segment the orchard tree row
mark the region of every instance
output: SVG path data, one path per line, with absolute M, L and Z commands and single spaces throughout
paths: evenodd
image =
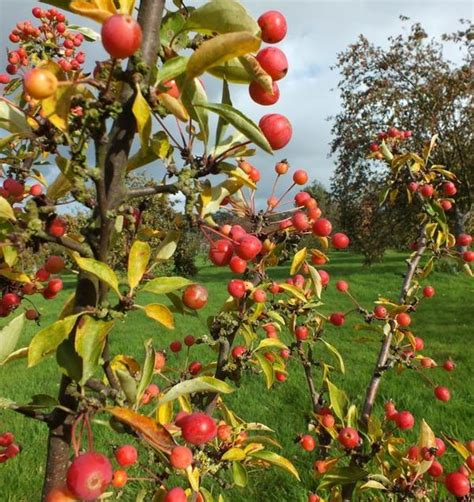
M 141 499 L 171 502 L 226 500 L 226 490 L 236 485 L 244 491 L 258 469 L 279 468 L 300 481 L 300 473 L 283 454 L 271 428 L 255 421 L 249 409 L 242 418 L 225 403 L 245 374 L 262 379 L 268 390 L 290 378 L 288 360 L 297 362 L 307 384 L 310 416 L 306 433 L 294 431 L 314 476 L 310 486 L 301 486 L 301 495 L 309 501 L 372 499 L 382 493 L 392 500 L 413 498 L 431 500 L 447 493 L 468 500 L 474 459 L 474 444 L 433 431 L 422 416 L 414 417 L 397 396 L 386 404 L 384 417 L 372 412 L 385 372 L 412 369 L 433 389 L 433 403 L 450 401 L 451 390 L 437 383 L 438 371 L 455 371 L 455 360 L 437 363 L 424 352 L 424 340 L 410 329 L 419 302 L 430 300 L 436 289 L 427 280 L 437 260 L 454 260 L 469 272 L 474 252 L 455 248 L 473 242 L 468 234 L 452 235 L 445 213 L 454 202 L 459 182 L 453 173 L 431 160 L 438 146 L 435 136 L 416 154 L 403 146 L 410 133 L 390 129 L 377 145 L 366 145 L 367 156 L 387 163 L 391 176 L 381 199 L 387 206 L 406 196 L 418 224 L 418 234 L 398 298 L 374 298 L 373 306 L 362 306 L 345 280 L 338 280 L 334 286 L 354 304 L 348 313 L 322 303 L 332 278 L 322 267 L 328 262 L 328 248 L 345 249 L 351 244 L 345 233 L 335 232 L 313 196 L 303 189 L 310 179 L 305 169 L 292 169 L 287 161 L 268 160 L 272 166 L 262 173 L 248 160 L 259 149 L 270 154 L 288 145 L 293 133 L 290 121 L 278 113 L 264 114 L 257 124 L 232 105 L 231 83 L 248 85 L 250 98 L 262 106 L 274 105 L 281 98 L 277 82 L 289 72 L 286 56 L 276 45 L 287 35 L 286 18 L 278 11 L 267 11 L 255 20 L 234 0 L 213 0 L 195 9 L 176 1 L 165 10 L 164 0 L 143 0 L 135 7 L 133 0 L 54 1 L 55 8 L 33 7 L 31 21 L 21 21 L 11 30 L 6 73 L 1 75 L 0 120 L 6 133 L 0 142 L 3 184 L 0 200 L 2 316 L 6 323 L 0 333 L 0 364 L 36 366 L 55 355 L 59 385 L 58 397 L 32 396 L 31 404 L 17 403 L 14 396 L 2 396 L 0 407 L 43 423 L 49 432 L 43 496 L 44 501 L 94 500 L 106 496 L 132 496 L 137 478 L 128 478 L 127 467 L 140 464 Z M 113 351 L 114 327 L 134 311 L 149 319 L 150 329 L 169 330 L 199 314 L 212 294 L 202 285 L 175 274 L 149 278 L 156 267 L 170 260 L 188 234 L 199 231 L 209 244 L 209 260 L 218 267 L 228 267 L 236 277 L 227 283 L 228 300 L 205 320 L 206 329 L 162 347 L 158 335 L 145 343 L 142 361 Z M 340 326 L 359 317 L 354 329 L 367 331 L 381 339 L 362 403 L 334 383 L 335 372 L 345 373 L 344 358 L 332 342 Z M 167 229 L 146 226 L 146 204 L 138 211 L 136 201 L 159 195 L 165 198 L 178 194 L 185 198 L 183 214 Z M 66 300 L 52 325 L 43 325 L 34 299 L 54 299 L 63 288 L 61 274 L 72 271 L 78 275 L 74 294 Z M 101 23 L 101 42 L 109 58 L 86 66 L 86 42 L 99 43 L 95 31 L 68 24 L 68 10 Z M 69 259 L 53 254 L 32 274 L 22 268 L 22 252 L 53 243 L 62 247 Z M 131 225 L 134 231 L 128 251 L 126 277 L 121 278 L 112 265 L 111 250 L 120 234 Z M 89 210 L 90 218 L 80 232 L 72 231 L 59 208 L 70 201 Z M 0 462 L 21 462 L 20 439 L 5 430 L 0 437 Z M 135 170 L 153 163 L 160 166 L 160 180 L 131 188 L 127 180 Z M 197 345 L 208 347 L 209 356 L 177 368 L 168 357 L 186 348 L 191 359 Z M 222 102 L 209 103 L 201 76 L 207 74 L 222 81 Z M 270 170 L 274 177 L 272 193 L 263 209 L 256 206 L 258 183 Z M 98 452 L 93 433 L 105 424 L 119 448 Z M 444 472 L 442 456 L 448 447 L 458 453 L 458 471 Z M 17 346 L 25 322 L 38 322 L 38 328 L 26 347 Z M 288 280 L 276 281 L 271 275 L 283 258 L 288 262 Z M 42 171 L 45 164 L 58 166 L 57 179 L 48 184 Z M 420 435 L 416 445 L 406 444 L 402 434 L 416 426 Z M 157 296 L 155 302 L 143 304 L 141 292 Z M 216 224 L 215 213 L 228 215 L 229 223 Z M 148 449 L 147 457 L 138 458 L 138 444 Z M 302 245 L 310 235 L 316 244 L 310 248 Z

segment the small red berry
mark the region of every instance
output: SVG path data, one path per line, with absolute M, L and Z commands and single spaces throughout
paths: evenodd
M 315 439 L 310 435 L 305 435 L 301 437 L 300 442 L 300 443 L 302 447 L 305 451 L 311 451 L 315 449 L 316 443 Z
M 341 312 L 337 312 L 332 314 L 331 314 L 329 319 L 332 325 L 333 324 L 335 326 L 342 326 L 345 322 L 345 317 L 343 313 Z
M 123 445 L 116 449 L 115 454 L 115 458 L 118 464 L 123 467 L 128 466 L 135 464 L 138 458 L 138 453 L 135 447 L 131 445 Z
M 347 282 L 343 280 L 340 280 L 336 282 L 336 289 L 341 292 L 344 293 L 348 291 L 349 290 L 349 286 Z

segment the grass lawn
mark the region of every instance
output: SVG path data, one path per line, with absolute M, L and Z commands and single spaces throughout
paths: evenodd
M 413 372 L 404 372 L 400 375 L 391 372 L 385 376 L 378 401 L 379 408 L 387 398 L 394 398 L 398 408 L 410 410 L 418 420 L 423 416 L 437 433 L 444 432 L 463 440 L 473 439 L 472 418 L 474 414 L 473 377 L 472 310 L 473 284 L 466 276 L 437 272 L 429 279 L 436 289 L 436 296 L 422 303 L 413 319 L 413 327 L 417 335 L 425 340 L 425 353 L 440 363 L 451 355 L 458 366 L 452 374 L 439 369 L 428 372 L 434 380 L 452 389 L 452 399 L 447 404 L 435 400 L 432 390 Z M 307 488 L 314 487 L 311 468 L 315 453 L 303 453 L 294 442 L 295 435 L 304 431 L 305 413 L 310 411 L 304 380 L 298 366 L 290 363 L 288 380 L 284 383 L 277 383 L 271 391 L 266 391 L 262 378 L 247 377 L 238 390 L 226 400 L 242 418 L 267 424 L 275 430 L 283 448 L 282 454 L 292 460 L 300 472 L 304 483 L 300 484 L 280 470 L 272 469 L 251 477 L 250 489 L 226 492 L 226 500 L 247 502 L 278 501 L 306 501 Z M 40 500 L 47 429 L 41 424 L 8 411 L 0 411 L 0 431 L 11 430 L 24 449 L 17 458 L 0 466 L 0 501 L 5 502 L 35 502 Z M 350 301 L 334 289 L 336 279 L 347 279 L 354 295 L 368 308 L 378 294 L 397 299 L 404 270 L 404 254 L 388 253 L 384 262 L 369 269 L 362 266 L 362 257 L 337 253 L 325 268 L 332 276 L 324 301 L 338 307 L 333 310 L 349 310 Z M 326 338 L 338 348 L 345 358 L 347 373 L 336 378 L 338 385 L 344 388 L 354 402 L 360 404 L 370 371 L 375 361 L 379 345 L 379 336 L 370 332 L 357 332 L 350 328 L 358 319 L 350 316 L 342 328 L 329 328 Z M 119 324 L 112 337 L 112 352 L 129 354 L 141 360 L 144 341 L 151 337 L 156 348 L 165 348 L 173 338 L 182 339 L 187 334 L 198 336 L 205 333 L 202 322 L 189 317 L 178 318 L 175 332 L 167 331 L 139 313 L 132 313 L 127 323 Z M 58 376 L 54 359 L 50 358 L 28 371 L 24 359 L 0 368 L 0 395 L 25 404 L 32 394 L 58 394 Z M 200 270 L 198 280 L 208 287 L 211 300 L 202 315 L 203 320 L 226 299 L 226 282 L 232 275 L 226 271 L 206 264 Z M 54 320 L 60 304 L 74 287 L 72 276 L 59 300 L 39 302 L 45 326 Z M 98 450 L 112 454 L 111 444 L 107 436 L 107 429 L 97 426 L 96 441 Z M 26 345 L 38 328 L 31 322 L 22 336 L 21 345 Z M 452 450 L 447 450 L 445 465 L 458 466 L 456 456 Z M 208 351 L 198 347 L 193 350 L 192 359 L 198 359 L 201 353 L 210 357 Z M 287 269 L 281 268 L 274 271 L 275 278 L 284 279 Z M 129 491 L 121 500 L 129 501 L 136 500 Z M 183 353 L 178 356 L 170 355 L 170 361 L 185 357 Z M 416 434 L 416 430 L 405 436 L 412 441 Z M 142 304 L 153 299 L 143 295 Z

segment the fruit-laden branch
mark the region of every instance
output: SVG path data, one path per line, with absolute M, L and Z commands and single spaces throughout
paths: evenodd
M 303 348 L 300 343 L 298 347 L 298 355 L 301 361 L 303 367 L 308 388 L 310 393 L 313 411 L 315 413 L 317 413 L 319 408 L 319 398 L 320 396 L 316 389 L 314 382 L 312 370 L 311 358 L 311 354 L 309 351 L 308 355 L 305 353 Z M 308 350 L 311 351 L 311 349 Z
M 371 380 L 367 388 L 362 410 L 360 422 L 361 427 L 366 431 L 383 373 L 386 368 L 387 363 L 394 331 L 394 325 L 383 340 L 375 367 L 372 376 Z M 423 225 L 421 230 L 416 253 L 408 263 L 408 269 L 405 275 L 399 298 L 400 305 L 405 302 L 407 294 L 421 258 L 426 248 L 426 238 Z

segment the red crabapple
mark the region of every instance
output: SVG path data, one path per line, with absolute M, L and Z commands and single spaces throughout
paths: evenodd
M 230 261 L 229 264 L 229 268 L 230 268 L 232 272 L 236 273 L 241 274 L 245 272 L 247 268 L 247 261 L 244 260 L 238 256 L 233 256 Z
M 118 58 L 122 59 L 130 57 L 140 48 L 142 40 L 142 31 L 140 26 L 137 21 L 128 15 L 122 14 L 111 15 L 103 24 L 101 32 L 102 42 L 105 49 L 112 58 Z
M 170 458 L 170 462 L 172 466 L 176 469 L 185 469 L 192 464 L 193 458 L 193 454 L 191 450 L 187 447 L 183 446 L 177 446 L 171 451 Z
M 252 235 L 244 235 L 238 242 L 235 248 L 235 251 L 238 256 L 244 260 L 248 261 L 253 259 L 261 252 L 262 248 L 262 242 L 256 237 Z
M 262 49 L 257 53 L 256 58 L 263 70 L 275 81 L 282 79 L 288 73 L 288 62 L 286 56 L 280 49 L 273 47 L 267 47 Z
M 467 247 L 471 245 L 472 241 L 472 236 L 468 234 L 462 233 L 464 234 L 460 234 L 457 236 L 456 243 L 457 245 L 463 247 Z
M 176 353 L 181 351 L 182 347 L 182 345 L 180 341 L 172 341 L 169 346 L 169 347 L 171 351 Z
M 454 196 L 457 192 L 457 190 L 456 185 L 452 182 L 445 182 L 442 186 L 443 192 L 446 196 L 450 197 Z
M 399 325 L 403 327 L 406 327 L 410 325 L 411 323 L 411 318 L 409 314 L 405 312 L 400 312 L 402 313 L 397 314 L 395 318 Z
M 246 292 L 246 287 L 244 281 L 237 279 L 231 279 L 233 280 L 229 281 L 227 289 L 228 289 L 229 294 L 235 298 L 241 298 L 245 296 Z
M 118 464 L 123 467 L 128 466 L 135 464 L 138 458 L 138 453 L 136 449 L 133 445 L 123 445 L 115 450 L 115 458 Z
M 187 502 L 187 497 L 185 491 L 180 487 L 174 487 L 166 493 L 165 498 L 164 496 L 163 502 Z
M 55 93 L 58 85 L 58 81 L 55 75 L 51 71 L 40 68 L 35 68 L 24 74 L 24 88 L 26 93 L 34 99 L 40 100 L 48 98 Z
M 435 294 L 435 289 L 431 286 L 425 286 L 423 289 L 423 296 L 427 298 L 430 298 L 434 296 Z
M 218 266 L 223 266 L 228 265 L 233 255 L 233 246 L 231 242 L 225 239 L 221 239 L 214 242 L 211 246 L 209 250 L 209 258 L 212 263 Z
M 457 497 L 462 497 L 467 496 L 470 492 L 470 483 L 468 478 L 462 474 L 458 472 L 448 473 L 445 479 L 445 485 L 447 490 L 452 494 Z
M 439 400 L 445 402 L 449 401 L 451 397 L 449 389 L 443 386 L 436 386 L 434 390 L 435 397 Z
M 112 484 L 115 488 L 122 488 L 126 484 L 128 480 L 128 476 L 125 470 L 116 470 L 113 475 Z
M 193 284 L 186 287 L 184 291 L 182 296 L 182 300 L 185 306 L 193 310 L 198 310 L 203 308 L 207 304 L 208 298 L 208 294 L 207 289 L 202 286 L 197 284 Z
M 285 18 L 282 13 L 272 10 L 264 13 L 259 17 L 257 21 L 261 31 L 261 37 L 264 42 L 272 44 L 278 43 L 286 36 L 287 30 L 287 23 Z
M 249 93 L 252 100 L 258 104 L 265 106 L 269 106 L 275 104 L 279 100 L 280 94 L 277 82 L 272 82 L 272 93 L 269 92 L 262 87 L 258 82 L 252 81 L 249 86 Z
M 348 247 L 350 242 L 349 238 L 343 233 L 337 233 L 332 236 L 331 241 L 332 244 L 334 248 L 339 249 L 344 249 Z
M 332 230 L 332 226 L 330 221 L 326 219 L 319 219 L 314 222 L 313 227 L 313 233 L 318 236 L 325 237 L 329 236 Z
M 414 417 L 413 416 L 410 412 L 406 411 L 401 411 L 396 414 L 395 420 L 397 427 L 403 430 L 408 430 L 413 428 L 415 421 Z
M 359 435 L 357 431 L 353 428 L 349 427 L 345 427 L 340 431 L 338 435 L 338 439 L 341 444 L 344 448 L 351 449 L 357 446 L 359 442 Z
M 308 179 L 308 175 L 306 171 L 299 169 L 301 170 L 296 170 L 294 174 L 293 175 L 293 180 L 295 184 L 299 185 L 303 185 L 307 183 Z
M 305 326 L 297 326 L 294 332 L 296 339 L 301 341 L 307 339 L 309 335 L 308 330 Z
M 329 319 L 332 325 L 333 324 L 335 326 L 342 326 L 345 322 L 345 317 L 343 313 L 341 312 L 337 312 L 331 314 Z
M 300 440 L 300 444 L 305 451 L 311 451 L 315 449 L 316 443 L 315 439 L 310 435 L 303 435 Z
M 189 415 L 183 419 L 180 426 L 183 438 L 187 442 L 196 445 L 200 445 L 208 442 L 215 438 L 217 434 L 217 426 L 214 420 L 207 414 L 201 412 L 197 412 Z
M 349 290 L 349 286 L 347 282 L 343 280 L 340 280 L 336 282 L 336 289 L 341 292 L 344 293 L 348 291 Z
M 267 114 L 262 117 L 259 122 L 259 127 L 273 150 L 277 150 L 282 148 L 288 144 L 292 136 L 292 127 L 290 122 L 285 116 L 278 114 Z
M 67 481 L 67 487 L 76 498 L 87 501 L 94 500 L 100 496 L 111 482 L 113 475 L 113 471 L 112 466 L 108 458 L 101 454 L 96 452 L 88 452 L 77 456 L 72 462 L 68 469 L 66 477 Z

